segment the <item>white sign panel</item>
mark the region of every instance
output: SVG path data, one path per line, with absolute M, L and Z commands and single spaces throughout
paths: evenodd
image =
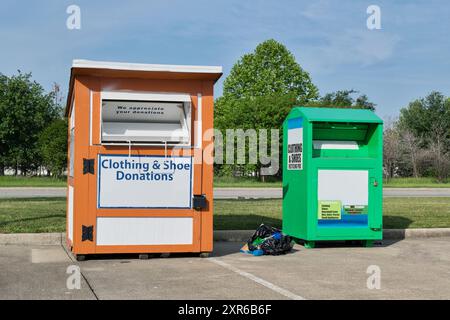
M 303 133 L 302 118 L 293 118 L 288 120 L 287 155 L 287 170 L 303 170 Z
M 193 172 L 192 157 L 136 156 L 108 155 L 99 155 L 98 162 L 98 208 L 191 208 L 192 192 L 192 180 Z
M 343 205 L 359 205 L 368 206 L 368 181 L 369 177 L 368 170 L 318 170 L 318 200 L 337 200 L 341 201 Z
M 97 230 L 96 241 L 97 245 L 168 245 L 193 244 L 193 217 L 97 217 Z

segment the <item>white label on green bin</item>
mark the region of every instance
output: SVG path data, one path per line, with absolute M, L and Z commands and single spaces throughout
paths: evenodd
M 287 158 L 287 170 L 303 170 L 303 135 L 302 118 L 294 118 L 288 120 Z

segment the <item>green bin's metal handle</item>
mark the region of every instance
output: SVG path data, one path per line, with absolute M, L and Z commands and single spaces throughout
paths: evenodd
M 374 177 L 370 177 L 370 184 L 374 187 L 378 187 L 379 185 L 379 184 L 376 178 Z
M 332 129 L 338 129 L 351 130 L 355 130 L 359 128 L 354 126 L 353 127 L 343 126 L 342 127 L 340 126 L 331 126 Z

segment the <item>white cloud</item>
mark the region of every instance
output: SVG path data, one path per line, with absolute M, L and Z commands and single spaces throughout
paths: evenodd
M 300 46 L 298 50 L 303 58 L 311 67 L 314 72 L 326 73 L 334 71 L 338 67 L 349 65 L 366 67 L 388 60 L 393 56 L 396 46 L 400 40 L 398 36 L 388 34 L 382 31 L 376 30 L 372 31 L 368 30 L 348 30 L 338 34 L 327 35 L 325 39 L 320 45 L 310 46 Z
M 306 7 L 306 8 L 300 11 L 301 15 L 309 19 L 314 20 L 322 18 L 329 16 L 331 12 L 330 11 L 331 7 L 329 1 L 321 0 L 316 0 L 318 1 L 313 1 L 309 4 Z

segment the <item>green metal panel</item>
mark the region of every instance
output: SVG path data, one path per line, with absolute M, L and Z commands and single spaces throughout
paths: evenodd
M 311 122 L 317 121 L 326 122 L 328 121 L 333 122 L 345 122 L 368 123 L 377 123 L 382 124 L 383 122 L 376 114 L 369 110 L 363 109 L 354 109 L 332 108 L 317 108 L 295 107 L 301 110 L 301 115 Z
M 291 110 L 283 125 L 283 232 L 294 237 L 308 241 L 329 240 L 380 240 L 382 236 L 382 122 L 372 111 L 364 110 L 296 107 Z M 314 140 L 320 140 L 318 145 L 314 147 Z
M 307 171 L 310 166 L 311 159 L 303 158 L 303 170 L 288 171 L 287 166 L 287 161 L 283 160 L 283 228 L 284 232 L 298 238 L 303 238 L 307 233 L 307 227 L 308 227 L 306 218 L 307 208 L 307 200 L 310 192 L 302 182 L 308 177 Z M 302 117 L 299 109 L 295 108 L 290 113 L 283 126 L 283 133 L 284 137 L 287 137 L 288 129 L 287 123 L 289 119 L 300 118 Z M 307 141 L 312 140 L 312 131 L 307 129 L 303 131 L 303 141 Z M 287 153 L 287 143 L 283 143 L 283 159 Z M 308 148 L 308 146 L 303 145 L 303 149 Z M 296 211 L 299 214 L 291 214 Z

